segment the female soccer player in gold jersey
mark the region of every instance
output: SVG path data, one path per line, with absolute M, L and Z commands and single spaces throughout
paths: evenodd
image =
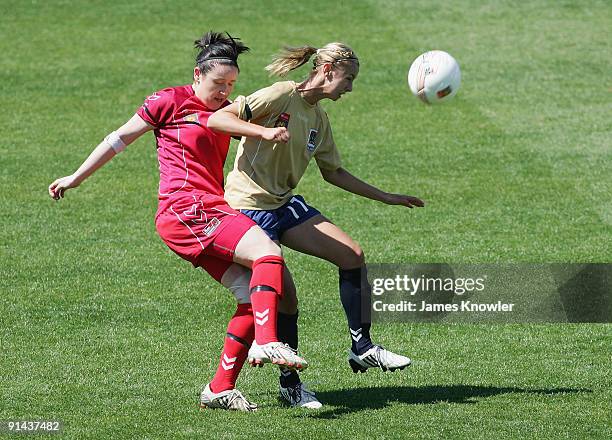
M 313 59 L 313 68 L 303 82 L 282 81 L 237 100 L 209 117 L 208 128 L 243 137 L 238 148 L 234 169 L 228 176 L 225 196 L 230 205 L 253 219 L 274 240 L 295 250 L 330 261 L 339 268 L 341 301 L 347 317 L 352 344 L 349 354 L 349 362 L 354 372 L 364 372 L 371 367 L 379 367 L 384 370 L 402 369 L 410 364 L 410 358 L 393 353 L 371 342 L 369 319 L 362 319 L 362 298 L 369 296 L 369 291 L 362 292 L 362 274 L 365 269 L 365 258 L 361 247 L 346 233 L 293 192 L 304 173 L 310 160 L 314 157 L 324 180 L 349 192 L 390 205 L 402 205 L 409 208 L 425 206 L 423 201 L 416 197 L 385 192 L 359 179 L 343 168 L 327 115 L 318 103 L 324 99 L 338 100 L 344 94 L 352 91 L 353 83 L 359 72 L 359 61 L 352 49 L 343 43 L 331 43 L 319 49 L 309 46 L 287 48 L 266 68 L 272 73 L 281 76 Z M 297 348 L 297 300 L 290 274 L 285 271 L 285 302 L 279 306 L 278 334 L 280 339 Z M 321 407 L 314 394 L 303 386 L 297 373 L 281 370 L 281 396 L 294 406 Z M 263 140 L 262 132 L 268 127 L 285 127 L 287 132 L 283 142 Z

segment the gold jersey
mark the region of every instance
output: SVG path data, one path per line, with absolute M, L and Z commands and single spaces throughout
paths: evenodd
M 287 144 L 252 138 L 242 138 L 238 147 L 234 168 L 228 175 L 225 190 L 225 199 L 234 209 L 271 210 L 280 207 L 293 196 L 292 192 L 304 174 L 313 155 L 320 169 L 335 170 L 341 166 L 340 156 L 335 144 L 327 115 L 318 103 L 311 105 L 302 98 L 297 90 L 297 84 L 292 81 L 284 81 L 260 90 L 247 97 L 239 96 L 236 100 L 240 106 L 239 117 L 261 126 L 270 127 L 286 126 L 291 137 Z

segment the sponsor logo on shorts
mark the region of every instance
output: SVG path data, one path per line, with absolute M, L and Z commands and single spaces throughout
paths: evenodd
M 318 132 L 316 129 L 310 129 L 308 138 L 308 142 L 306 147 L 308 151 L 312 153 L 316 148 L 316 139 Z
M 210 236 L 218 227 L 221 223 L 221 222 L 218 218 L 214 217 L 204 226 L 203 231 L 206 236 Z

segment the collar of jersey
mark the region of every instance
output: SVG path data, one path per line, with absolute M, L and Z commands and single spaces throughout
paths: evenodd
M 295 81 L 291 81 L 294 91 L 304 104 L 306 106 L 309 108 L 314 108 L 316 107 L 318 103 L 312 104 L 311 104 L 307 101 L 304 98 L 300 93 L 297 87 L 298 85 Z

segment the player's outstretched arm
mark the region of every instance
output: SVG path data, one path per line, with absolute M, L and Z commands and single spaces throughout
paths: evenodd
M 406 195 L 387 193 L 359 179 L 341 167 L 335 170 L 330 170 L 320 169 L 322 176 L 326 181 L 347 191 L 364 197 L 391 205 L 400 205 L 412 208 L 415 206 L 420 207 L 424 207 L 424 202 L 420 199 L 416 197 Z
M 217 111 L 208 118 L 208 128 L 220 132 L 236 136 L 241 136 L 259 138 L 269 141 L 286 143 L 290 138 L 289 131 L 284 127 L 279 127 L 269 128 L 265 127 L 245 121 L 239 118 L 239 104 L 235 102 Z
M 66 190 L 78 187 L 84 180 L 109 161 L 117 154 L 143 134 L 153 128 L 143 120 L 136 113 L 132 118 L 117 130 L 105 138 L 92 152 L 74 174 L 56 179 L 48 188 L 50 197 L 56 200 L 63 198 Z

